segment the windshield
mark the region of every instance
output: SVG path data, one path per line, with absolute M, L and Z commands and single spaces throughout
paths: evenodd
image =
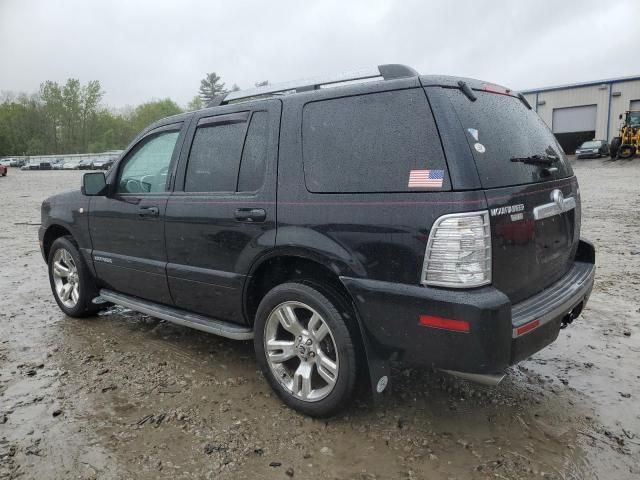
M 572 171 L 562 149 L 549 129 L 535 112 L 527 108 L 518 97 L 481 91 L 473 91 L 478 100 L 472 102 L 458 89 L 445 88 L 444 90 L 449 98 L 464 129 L 464 133 L 474 158 L 482 186 L 486 188 L 542 182 L 572 176 Z M 511 162 L 512 158 L 534 157 L 553 158 L 553 170 L 548 171 L 543 163 Z
M 628 113 L 628 121 L 627 123 L 632 126 L 636 126 L 640 125 L 640 111 L 633 111 Z
M 598 148 L 601 146 L 601 142 L 597 141 L 589 141 L 583 143 L 580 148 Z

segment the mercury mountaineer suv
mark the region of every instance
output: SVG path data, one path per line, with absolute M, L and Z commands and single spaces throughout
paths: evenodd
M 44 200 L 39 238 L 55 300 L 66 315 L 82 318 L 112 303 L 230 339 L 253 340 L 258 363 L 271 386 L 286 405 L 312 416 L 329 416 L 346 404 L 359 377 L 369 381 L 375 396 L 388 388 L 390 358 L 415 363 L 486 383 L 498 383 L 506 367 L 528 357 L 553 342 L 584 308 L 594 283 L 594 246 L 580 238 L 581 209 L 579 185 L 559 144 L 523 96 L 507 88 L 467 78 L 422 75 L 403 65 L 383 65 L 351 74 L 228 93 L 214 100 L 208 108 L 165 118 L 146 128 L 108 172 L 85 173 L 81 190 L 60 194 Z

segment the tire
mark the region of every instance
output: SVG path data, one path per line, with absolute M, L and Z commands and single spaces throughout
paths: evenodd
M 330 294 L 332 290 L 300 283 L 285 283 L 274 288 L 265 295 L 257 310 L 254 327 L 254 344 L 258 363 L 272 388 L 283 402 L 291 408 L 309 416 L 318 417 L 330 416 L 347 406 L 352 398 L 358 375 L 357 346 L 358 341 L 348 327 L 346 316 L 338 300 L 339 296 Z M 274 341 L 285 347 L 280 349 L 271 347 L 267 355 L 267 343 L 274 345 Z
M 618 150 L 620 146 L 621 142 L 621 137 L 614 137 L 611 142 L 609 148 L 609 154 L 611 159 L 616 159 L 617 157 Z
M 633 157 L 635 155 L 636 151 L 635 147 L 632 145 L 621 145 L 619 149 L 618 150 L 618 157 L 622 159 L 629 159 Z
M 103 306 L 93 304 L 91 300 L 99 294 L 93 278 L 81 255 L 73 238 L 69 236 L 59 237 L 54 241 L 49 252 L 48 261 L 49 280 L 53 295 L 60 309 L 68 316 L 79 318 L 91 315 L 100 310 Z M 69 291 L 69 295 L 64 299 L 65 291 Z M 72 285 L 66 288 L 65 285 Z

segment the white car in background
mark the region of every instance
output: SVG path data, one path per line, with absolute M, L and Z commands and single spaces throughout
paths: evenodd
M 59 170 L 63 169 L 64 163 L 63 159 L 61 158 L 57 158 L 51 162 L 52 169 L 55 170 Z
M 80 160 L 70 160 L 65 162 L 64 163 L 62 167 L 63 170 L 75 170 L 79 169 Z

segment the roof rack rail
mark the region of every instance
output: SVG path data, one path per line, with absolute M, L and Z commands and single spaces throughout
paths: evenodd
M 245 99 L 257 97 L 270 96 L 316 90 L 328 85 L 365 80 L 381 79 L 386 80 L 409 77 L 414 77 L 419 75 L 417 71 L 410 67 L 399 64 L 385 64 L 377 67 L 348 72 L 331 76 L 305 79 L 292 81 L 271 85 L 232 92 L 214 98 L 207 106 L 212 107 L 230 103 Z

